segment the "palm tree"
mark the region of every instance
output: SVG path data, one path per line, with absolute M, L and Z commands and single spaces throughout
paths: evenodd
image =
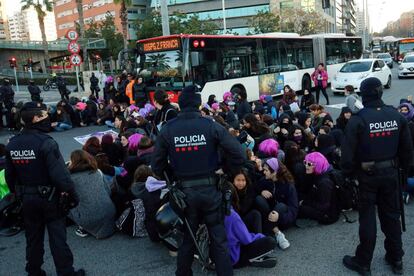
M 124 46 L 124 50 L 127 50 L 128 48 L 128 18 L 127 7 L 131 5 L 132 4 L 132 0 L 114 0 L 115 5 L 116 4 L 120 4 L 121 5 L 120 12 L 120 16 L 122 28 L 123 40 Z
M 50 0 L 23 0 L 21 1 L 22 7 L 22 11 L 25 10 L 29 9 L 32 7 L 34 8 L 37 14 L 38 19 L 42 37 L 42 43 L 44 51 L 45 57 L 45 62 L 46 72 L 48 69 L 50 57 L 49 56 L 48 45 L 46 37 L 45 29 L 44 20 L 46 16 L 46 12 L 50 12 L 53 11 L 53 2 Z
M 76 0 L 77 7 L 79 18 L 79 22 L 80 36 L 83 40 L 84 38 L 83 52 L 83 56 L 84 62 L 82 63 L 85 67 L 85 71 L 89 69 L 88 59 L 87 48 L 87 40 L 85 36 L 85 27 L 84 23 L 83 6 L 83 0 Z

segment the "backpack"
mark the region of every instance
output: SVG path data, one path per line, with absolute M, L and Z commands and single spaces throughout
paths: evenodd
M 143 237 L 147 236 L 147 234 L 144 222 L 145 220 L 145 213 L 144 204 L 142 199 L 136 199 L 131 201 L 131 206 L 124 210 L 123 212 L 116 222 L 117 228 L 122 232 L 132 237 Z
M 338 210 L 343 213 L 347 222 L 355 222 L 348 219 L 348 217 L 344 214 L 344 210 L 345 211 L 357 208 L 358 200 L 358 186 L 357 182 L 353 180 L 349 180 L 345 178 L 341 171 L 334 169 L 329 172 L 329 177 L 334 183 Z

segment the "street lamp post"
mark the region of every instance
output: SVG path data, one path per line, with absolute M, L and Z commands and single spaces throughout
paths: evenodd
M 225 0 L 222 0 L 222 5 L 223 21 L 223 33 L 225 34 L 227 31 L 226 21 L 225 6 Z
M 169 22 L 168 7 L 167 0 L 161 0 L 160 5 L 161 3 L 161 10 L 162 24 L 162 28 L 163 36 L 171 35 L 170 34 Z

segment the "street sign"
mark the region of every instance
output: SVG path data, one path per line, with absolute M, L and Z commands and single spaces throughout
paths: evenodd
M 80 55 L 78 54 L 72 54 L 69 59 L 71 64 L 74 66 L 80 66 L 81 62 L 82 64 L 82 59 Z
M 68 44 L 68 48 L 69 52 L 73 53 L 71 54 L 76 54 L 80 52 L 80 46 L 76 41 L 72 41 Z
M 68 30 L 68 32 L 66 34 L 66 38 L 70 40 L 71 41 L 76 41 L 79 37 L 78 32 L 77 34 L 76 30 Z

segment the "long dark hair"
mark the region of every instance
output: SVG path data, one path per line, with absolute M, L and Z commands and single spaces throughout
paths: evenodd
M 79 172 L 88 170 L 97 171 L 98 167 L 96 159 L 91 155 L 87 152 L 83 150 L 76 150 L 72 152 L 70 157 L 71 161 L 70 166 L 69 164 L 69 169 L 71 173 L 75 172 Z
M 258 120 L 254 114 L 250 113 L 244 117 L 244 120 L 245 122 L 250 124 L 250 130 L 255 133 L 258 134 L 263 135 L 261 134 L 269 133 L 270 129 L 269 128 L 265 123 Z
M 252 182 L 250 178 L 246 169 L 240 169 L 236 171 L 231 175 L 231 182 L 234 187 L 234 182 L 235 178 L 239 175 L 243 175 L 246 181 L 246 185 L 242 190 L 238 190 L 235 186 L 237 193 L 244 193 L 247 191 L 248 187 L 252 185 Z
M 87 152 L 93 156 L 95 156 L 100 152 L 102 152 L 102 150 L 100 142 L 98 138 L 94 136 L 91 136 L 86 142 L 82 148 L 83 150 Z

